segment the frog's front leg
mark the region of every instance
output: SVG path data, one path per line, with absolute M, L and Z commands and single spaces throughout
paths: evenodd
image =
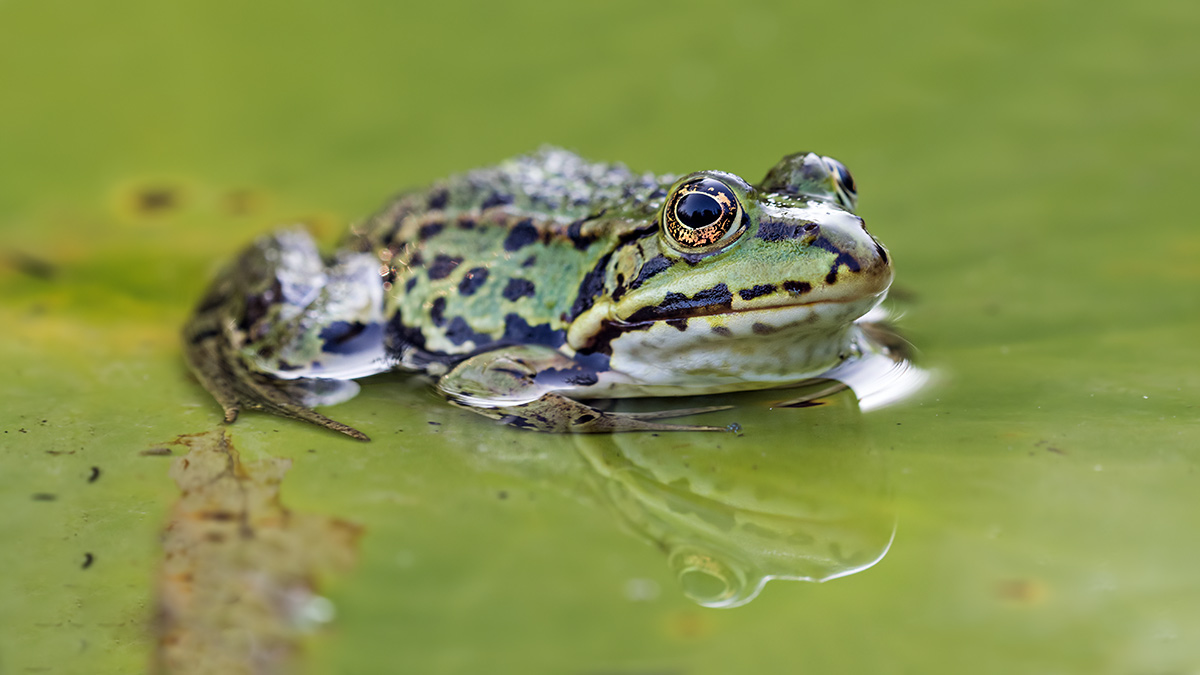
M 227 422 L 235 421 L 241 408 L 260 410 L 317 424 L 365 441 L 367 435 L 311 410 L 312 405 L 337 403 L 353 396 L 359 388 L 351 379 L 390 369 L 383 345 L 383 287 L 378 271 L 378 260 L 365 253 L 341 254 L 328 265 L 307 233 L 299 229 L 282 231 L 259 239 L 216 278 L 185 329 L 185 353 L 194 374 L 224 409 Z
M 717 406 L 646 413 L 607 413 L 569 397 L 572 392 L 595 384 L 600 374 L 585 364 L 548 347 L 533 345 L 517 345 L 477 355 L 459 364 L 439 380 L 438 389 L 454 403 L 478 413 L 517 427 L 552 432 L 587 433 L 604 433 L 624 431 L 727 431 L 726 427 L 669 424 L 653 421 L 658 419 L 691 415 L 727 409 L 731 406 Z

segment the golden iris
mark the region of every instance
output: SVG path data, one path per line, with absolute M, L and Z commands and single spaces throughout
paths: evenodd
M 710 246 L 718 242 L 739 224 L 741 217 L 741 210 L 735 194 L 721 181 L 711 178 L 703 178 L 680 185 L 664 206 L 664 223 L 668 235 L 681 246 L 694 249 Z

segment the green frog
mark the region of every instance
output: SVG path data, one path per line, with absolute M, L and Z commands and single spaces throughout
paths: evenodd
M 190 367 L 233 422 L 241 409 L 260 410 L 315 423 L 366 441 L 367 435 L 312 410 L 353 397 L 357 378 L 396 369 L 426 373 L 450 402 L 516 427 L 554 432 L 598 432 L 726 429 L 667 423 L 661 419 L 716 409 L 696 408 L 636 413 L 607 412 L 586 402 L 595 399 L 695 395 L 789 386 L 838 372 L 865 353 L 879 350 L 858 320 L 882 301 L 894 275 L 888 253 L 855 214 L 857 192 L 850 172 L 837 160 L 811 152 L 786 155 L 756 185 L 725 171 L 698 171 L 681 177 L 634 172 L 619 163 L 591 163 L 561 148 L 543 150 L 443 180 L 426 189 L 401 194 L 376 215 L 351 229 L 332 254 L 324 255 L 303 229 L 285 229 L 257 240 L 217 276 L 183 332 Z

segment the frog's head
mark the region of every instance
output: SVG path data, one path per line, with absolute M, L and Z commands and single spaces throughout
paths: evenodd
M 852 212 L 856 198 L 853 180 L 841 162 L 809 152 L 784 157 L 757 186 L 727 172 L 703 171 L 686 175 L 670 186 L 657 220 L 659 231 L 616 253 L 610 273 L 617 283 L 604 306 L 595 308 L 609 325 L 629 327 L 667 324 L 689 334 L 689 344 L 739 337 L 730 347 L 746 352 L 748 341 L 764 342 L 763 336 L 777 334 L 773 342 L 804 342 L 811 334 L 843 330 L 881 301 L 891 281 L 893 273 L 887 252 L 866 230 L 862 220 Z

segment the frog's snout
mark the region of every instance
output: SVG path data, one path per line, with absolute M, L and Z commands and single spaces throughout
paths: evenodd
M 834 220 L 820 224 L 810 246 L 828 251 L 834 255 L 824 282 L 829 286 L 841 286 L 849 282 L 861 295 L 874 295 L 884 292 L 890 285 L 893 275 L 890 257 L 886 249 L 869 233 L 862 218 L 847 213 Z

